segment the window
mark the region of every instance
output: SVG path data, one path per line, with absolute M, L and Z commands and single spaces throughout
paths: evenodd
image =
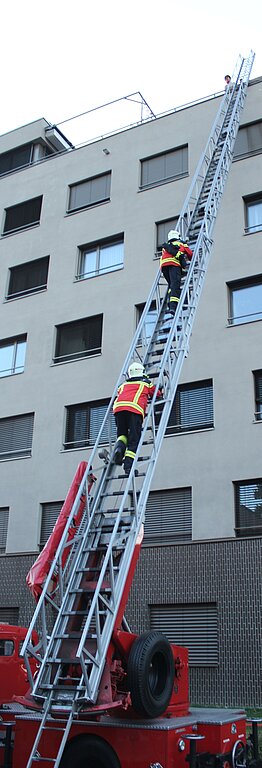
M 228 321 L 231 326 L 245 322 L 250 322 L 262 319 L 262 275 L 251 277 L 237 281 L 228 284 L 229 292 L 229 306 L 230 316 Z
M 189 384 L 179 385 L 171 411 L 167 428 L 166 435 L 210 428 L 214 427 L 213 408 L 213 387 L 212 380 L 206 380 Z
M 141 188 L 143 188 L 166 181 L 170 181 L 176 178 L 182 177 L 188 173 L 188 145 L 141 160 Z
M 68 211 L 70 212 L 103 202 L 110 199 L 111 173 L 107 173 L 86 180 L 70 186 L 69 201 Z
M 19 619 L 19 608 L 15 607 L 0 607 L 0 623 L 8 623 L 11 625 L 18 625 Z
M 7 535 L 8 530 L 9 512 L 9 508 L 7 507 L 3 507 L 1 508 L 0 509 L 0 554 L 1 554 L 5 553 L 6 549 Z
M 40 535 L 39 548 L 42 549 L 45 545 L 47 541 L 53 530 L 55 524 L 59 515 L 64 502 L 62 500 L 57 502 L 53 502 L 45 503 L 41 504 L 41 528 Z
M 234 483 L 235 491 L 235 497 L 236 537 L 253 536 L 262 536 L 262 478 L 254 480 Z
M 79 270 L 77 276 L 78 279 L 93 277 L 93 276 L 117 270 L 123 266 L 124 252 L 124 240 L 122 235 L 120 238 L 96 244 L 95 246 L 85 247 L 80 247 Z
M 3 639 L 1 640 L 0 641 L 0 656 L 12 656 L 14 651 L 14 642 L 11 640 Z
M 22 373 L 24 369 L 26 346 L 26 335 L 15 338 L 7 339 L 0 342 L 0 377 L 8 376 L 13 374 Z
M 163 243 L 167 241 L 168 232 L 172 229 L 176 230 L 177 225 L 178 221 L 178 217 L 170 219 L 156 223 L 156 242 L 157 256 L 161 251 Z
M 33 145 L 31 143 L 15 148 L 13 150 L 0 154 L 0 175 L 7 173 L 14 170 L 18 168 L 29 164 L 31 160 L 32 156 Z
M 192 494 L 190 487 L 159 491 L 150 491 L 146 507 L 144 544 L 155 544 L 164 543 L 169 544 L 184 541 L 192 541 Z
M 58 363 L 81 359 L 101 353 L 102 331 L 102 315 L 98 315 L 92 317 L 79 320 L 64 324 L 57 327 L 56 344 L 54 362 Z
M 262 419 L 262 370 L 258 370 L 253 372 L 254 379 L 255 397 L 255 420 L 257 421 L 261 421 Z
M 245 205 L 245 222 L 246 220 L 245 232 L 250 234 L 251 233 L 257 232 L 262 230 L 262 194 L 244 199 Z
M 214 603 L 199 603 L 197 604 L 155 605 L 150 605 L 150 629 L 163 632 L 171 642 L 187 647 L 189 651 L 189 666 L 218 666 L 218 626 L 217 605 Z
M 0 419 L 0 459 L 5 459 L 25 457 L 31 455 L 33 432 L 34 414 L 32 413 Z
M 34 225 L 39 224 L 42 204 L 42 196 L 40 196 L 19 204 L 7 208 L 5 212 L 5 221 L 3 234 L 9 233 L 24 229 Z
M 154 300 L 150 306 L 149 310 L 147 314 L 145 323 L 144 325 L 143 332 L 145 335 L 145 339 L 142 335 L 138 340 L 138 344 L 142 345 L 142 344 L 148 342 L 146 341 L 150 339 L 157 316 L 156 302 Z M 145 304 L 136 305 L 137 319 L 136 325 L 138 326 L 140 320 L 144 310 Z
M 14 267 L 10 268 L 10 273 L 8 289 L 6 298 L 11 299 L 33 293 L 40 290 L 46 289 L 49 265 L 49 256 L 24 263 Z
M 104 400 L 100 401 L 67 406 L 66 411 L 66 423 L 64 447 L 65 450 L 79 448 L 85 448 L 94 445 L 98 435 L 110 401 Z M 116 440 L 116 427 L 114 415 L 111 412 L 110 418 L 101 437 L 101 441 L 107 444 L 112 440 Z
M 257 122 L 247 125 L 240 127 L 238 132 L 235 144 L 234 153 L 234 159 L 237 159 L 251 155 L 259 153 L 262 151 L 262 121 L 257 121 Z

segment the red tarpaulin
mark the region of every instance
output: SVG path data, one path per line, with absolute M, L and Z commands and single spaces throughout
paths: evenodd
M 64 531 L 66 525 L 74 502 L 87 467 L 87 462 L 81 462 L 78 467 L 64 503 L 62 507 L 52 532 L 43 549 L 27 575 L 26 580 L 28 586 L 35 599 L 38 600 L 41 594 L 42 588 L 48 574 Z M 78 529 L 82 516 L 86 501 L 86 495 L 82 494 L 79 501 L 79 505 L 75 516 L 68 531 L 67 542 L 73 539 Z M 64 549 L 62 556 L 62 568 L 63 568 L 71 551 L 71 547 L 69 546 Z M 88 493 L 89 493 L 96 479 L 90 470 L 88 477 Z M 57 584 L 57 575 L 54 571 L 50 585 L 51 593 Z

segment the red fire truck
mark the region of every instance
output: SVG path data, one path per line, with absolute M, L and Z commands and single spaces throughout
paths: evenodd
M 142 542 L 146 505 L 154 469 L 168 422 L 184 358 L 187 354 L 190 335 L 210 252 L 214 222 L 233 154 L 233 149 L 254 56 L 252 52 L 247 60 L 241 59 L 232 78 L 234 86 L 225 92 L 213 127 L 180 216 L 177 227 L 194 251 L 175 317 L 168 315 L 167 287 L 159 271 L 154 283 L 88 463 L 82 462 L 77 471 L 50 540 L 28 574 L 27 582 L 38 603 L 23 645 L 22 652 L 30 690 L 19 687 L 23 668 L 14 655 L 8 668 L 9 688 L 6 681 L 0 712 L 0 768 L 33 768 L 36 764 L 48 768 L 187 768 L 262 768 L 258 750 L 257 722 L 253 721 L 251 737 L 246 738 L 246 716 L 243 710 L 189 708 L 188 653 L 186 648 L 170 642 L 159 631 L 148 631 L 139 636 L 130 630 L 124 614 Z M 155 392 L 148 407 L 130 475 L 126 476 L 112 458 L 112 404 L 119 385 L 133 361 L 142 362 L 145 372 L 155 379 Z M 162 406 L 157 410 L 156 395 L 161 386 Z M 154 306 L 154 321 L 149 310 Z M 102 447 L 109 445 L 110 453 Z M 92 466 L 97 476 L 92 477 Z

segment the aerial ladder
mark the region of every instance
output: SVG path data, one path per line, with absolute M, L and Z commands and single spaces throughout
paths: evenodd
M 98 712 L 120 703 L 124 707 L 129 705 L 121 691 L 116 697 L 113 681 L 117 680 L 117 665 L 114 659 L 114 644 L 121 643 L 121 628 L 129 631 L 124 612 L 142 539 L 146 505 L 155 467 L 167 426 L 184 359 L 188 355 L 191 333 L 209 261 L 212 244 L 212 234 L 233 156 L 234 146 L 254 58 L 252 50 L 247 58 L 239 56 L 230 84 L 223 97 L 204 151 L 197 168 L 176 227 L 194 252 L 184 283 L 175 318 L 167 314 L 167 286 L 159 269 L 156 276 L 97 438 L 87 462 L 81 464 L 81 474 L 63 533 L 36 607 L 22 651 L 31 687 L 31 699 L 43 712 L 27 768 L 41 761 L 41 737 L 49 726 L 50 717 L 56 716 L 61 738 L 56 758 L 50 761 L 58 768 L 73 721 L 84 711 Z M 125 476 L 121 467 L 115 465 L 111 458 L 115 436 L 112 406 L 119 386 L 124 380 L 128 367 L 134 360 L 144 364 L 146 373 L 156 386 L 154 396 L 149 404 L 134 462 L 129 477 Z M 88 477 L 93 466 L 97 475 L 97 482 L 90 495 L 88 491 Z M 68 535 L 84 503 L 84 509 L 74 537 Z M 30 664 L 32 656 L 39 663 L 38 674 L 33 677 Z M 32 643 L 32 632 L 40 629 L 40 640 L 37 646 Z M 161 399 L 156 401 L 157 389 L 163 387 Z M 63 725 L 58 715 L 63 711 Z

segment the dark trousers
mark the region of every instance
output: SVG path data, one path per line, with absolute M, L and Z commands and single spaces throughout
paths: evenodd
M 125 471 L 130 471 L 135 455 L 140 438 L 143 420 L 141 415 L 128 411 L 121 411 L 115 414 L 117 430 L 117 437 L 118 439 L 125 436 L 127 440 L 126 451 L 125 449 L 124 467 Z
M 175 311 L 177 307 L 179 300 L 181 292 L 181 283 L 182 271 L 179 266 L 163 266 L 162 271 L 163 275 L 167 282 L 169 287 L 168 300 L 169 308 Z

